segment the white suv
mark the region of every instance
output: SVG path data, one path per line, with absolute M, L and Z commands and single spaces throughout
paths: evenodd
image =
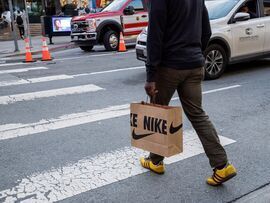
M 270 0 L 205 0 L 205 3 L 208 9 L 212 30 L 212 35 L 208 46 L 205 52 L 206 61 L 205 66 L 205 75 L 206 79 L 215 79 L 221 76 L 228 64 L 236 63 L 268 56 L 270 56 Z M 147 30 L 146 28 L 138 37 L 136 47 L 137 58 L 146 62 L 147 54 L 146 50 Z

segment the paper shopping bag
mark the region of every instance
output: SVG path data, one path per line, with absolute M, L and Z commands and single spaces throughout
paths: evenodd
M 179 107 L 161 106 L 161 105 L 141 103 L 132 103 L 130 106 L 130 115 L 131 137 L 131 142 L 132 146 L 166 157 L 169 157 L 179 153 L 183 152 L 183 140 L 182 117 L 182 109 Z

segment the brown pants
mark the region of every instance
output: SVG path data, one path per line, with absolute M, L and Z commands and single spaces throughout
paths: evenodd
M 190 70 L 177 70 L 168 68 L 164 68 L 160 67 L 158 71 L 158 75 L 156 85 L 158 92 L 155 98 L 155 103 L 163 105 L 168 105 L 172 97 L 176 90 L 177 90 L 183 109 L 187 117 L 198 135 L 200 140 L 209 159 L 211 167 L 218 167 L 223 165 L 227 163 L 227 156 L 225 151 L 222 145 L 221 145 L 215 128 L 202 108 L 202 94 L 201 83 L 204 77 L 204 72 L 203 68 L 198 68 Z M 164 157 L 151 153 L 150 152 L 150 157 L 152 161 L 156 164 L 163 160 Z

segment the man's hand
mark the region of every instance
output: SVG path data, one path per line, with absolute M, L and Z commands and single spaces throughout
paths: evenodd
M 146 82 L 145 85 L 145 90 L 148 96 L 149 95 L 151 97 L 155 96 L 155 95 L 158 91 L 156 88 L 156 83 L 154 82 Z

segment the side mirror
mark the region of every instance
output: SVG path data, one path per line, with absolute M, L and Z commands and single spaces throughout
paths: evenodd
M 251 18 L 249 13 L 239 12 L 240 13 L 236 13 L 236 14 L 233 19 L 234 19 L 234 22 L 238 22 L 245 21 L 249 20 Z
M 125 8 L 124 11 L 124 15 L 131 15 L 135 14 L 135 8 L 133 6 L 129 6 Z

